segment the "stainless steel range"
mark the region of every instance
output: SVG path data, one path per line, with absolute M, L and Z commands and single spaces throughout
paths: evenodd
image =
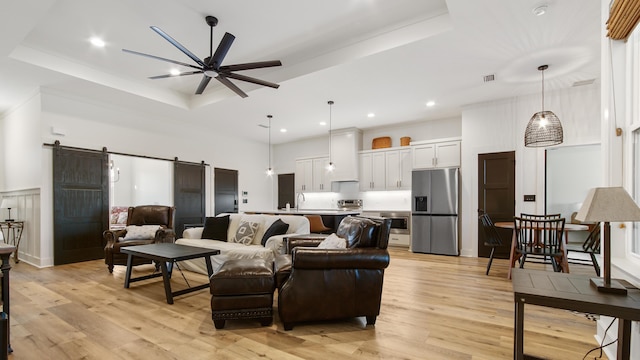
M 362 210 L 362 206 L 363 204 L 361 199 L 342 199 L 337 201 L 337 206 L 339 210 L 350 211 L 355 211 Z

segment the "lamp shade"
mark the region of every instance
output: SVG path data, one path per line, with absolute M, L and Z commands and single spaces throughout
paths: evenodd
M 591 189 L 577 214 L 575 218 L 580 221 L 587 222 L 613 222 L 640 221 L 640 208 L 623 187 L 600 187 Z
M 525 131 L 525 147 L 543 147 L 557 145 L 563 143 L 563 129 L 559 119 L 552 111 L 542 111 L 535 113 L 529 121 Z
M 17 199 L 14 197 L 10 198 L 4 198 L 2 199 L 2 203 L 0 204 L 0 208 L 17 208 Z

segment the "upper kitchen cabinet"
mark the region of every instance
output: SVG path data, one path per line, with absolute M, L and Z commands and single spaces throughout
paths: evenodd
M 461 162 L 460 157 L 460 149 L 461 141 L 457 139 L 453 140 L 447 141 L 435 141 L 411 143 L 413 154 L 413 168 L 416 169 L 442 168 L 449 167 L 459 167 Z
M 331 186 L 332 174 L 328 169 L 329 159 L 326 155 L 322 157 L 307 158 L 297 159 L 295 163 L 295 174 L 294 178 L 295 182 L 295 192 L 318 192 L 331 191 Z
M 358 151 L 362 150 L 362 130 L 355 128 L 349 128 L 347 129 L 335 130 L 331 132 L 331 160 L 335 166 L 332 177 L 332 181 L 358 181 L 359 161 Z
M 359 185 L 361 191 L 380 190 L 385 190 L 386 188 L 385 182 L 386 176 L 386 165 L 385 152 L 377 151 L 366 151 L 360 153 L 359 157 L 360 175 Z
M 328 170 L 329 164 L 329 157 L 313 158 L 312 160 L 313 164 L 313 176 L 312 187 L 314 192 L 323 192 L 331 190 L 331 182 L 333 173 Z
M 295 185 L 295 192 L 312 191 L 313 189 L 313 159 L 298 159 L 295 163 L 295 173 L 294 177 Z
M 411 189 L 412 165 L 412 158 L 411 149 L 407 148 L 385 151 L 386 161 L 386 190 L 400 190 Z

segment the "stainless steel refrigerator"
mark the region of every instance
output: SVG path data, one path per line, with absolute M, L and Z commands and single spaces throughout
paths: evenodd
M 411 247 L 412 252 L 449 255 L 459 255 L 458 224 L 458 212 L 459 168 L 446 168 L 444 169 L 416 170 L 412 172 L 412 217 L 411 234 L 412 238 Z

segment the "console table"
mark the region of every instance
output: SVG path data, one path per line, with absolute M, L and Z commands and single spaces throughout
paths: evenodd
M 5 358 L 7 353 L 11 353 L 12 349 L 10 343 L 10 304 L 9 271 L 11 267 L 9 259 L 12 252 L 16 251 L 17 253 L 16 247 L 0 243 L 0 255 L 1 263 L 0 270 L 1 294 L 0 299 L 2 303 L 2 318 L 0 321 L 0 357 Z
M 24 221 L 0 221 L 0 231 L 2 231 L 3 238 L 5 243 L 11 245 L 15 246 L 14 260 L 17 264 L 19 262 L 18 255 L 18 250 L 24 227 Z
M 514 344 L 514 359 L 521 360 L 526 358 L 523 353 L 524 337 L 524 314 L 525 304 L 535 305 L 609 316 L 618 318 L 618 333 L 617 360 L 630 360 L 631 321 L 640 321 L 640 290 L 632 286 L 628 286 L 628 292 L 627 296 L 598 292 L 598 290 L 590 285 L 590 276 L 514 268 L 512 275 L 512 282 L 514 295 L 515 309 Z

